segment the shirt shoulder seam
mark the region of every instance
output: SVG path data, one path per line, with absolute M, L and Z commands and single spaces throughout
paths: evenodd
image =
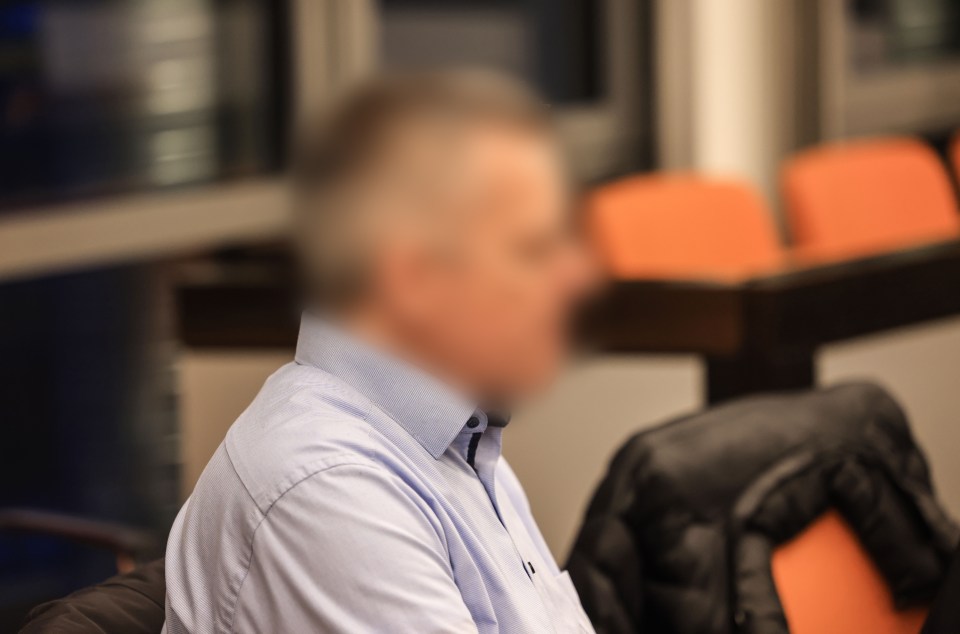
M 290 489 L 306 479 L 325 469 L 348 463 L 334 463 L 310 471 L 298 479 L 290 483 L 265 509 L 261 509 L 261 504 L 250 490 L 245 479 L 240 473 L 230 449 L 229 434 L 228 429 L 228 437 L 223 439 L 223 448 L 231 468 L 244 491 L 261 515 L 265 515 L 276 501 Z M 362 417 L 354 418 L 364 423 L 369 436 L 369 417 L 374 404 L 364 397 L 365 405 Z M 332 461 L 347 454 L 336 454 L 323 460 L 324 463 Z M 365 452 L 364 457 L 369 457 Z
M 288 487 L 270 503 L 265 510 L 260 511 L 261 516 L 256 526 L 252 532 L 246 548 L 247 560 L 244 572 L 235 592 L 230 618 L 229 631 L 235 632 L 235 622 L 240 594 L 252 566 L 253 550 L 253 545 L 257 533 L 272 509 L 284 496 L 302 483 L 322 473 L 342 467 L 359 467 L 374 471 L 384 471 L 382 468 L 368 462 L 354 461 L 345 461 L 332 464 L 326 464 L 305 475 Z

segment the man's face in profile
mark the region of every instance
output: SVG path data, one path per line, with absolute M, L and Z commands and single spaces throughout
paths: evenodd
M 587 284 L 587 267 L 571 230 L 568 185 L 556 146 L 547 134 L 503 126 L 477 126 L 460 136 L 455 149 L 456 165 L 449 174 L 449 188 L 438 198 L 436 248 L 430 252 L 391 250 L 381 264 L 381 293 L 428 355 L 456 374 L 453 378 L 495 400 L 509 401 L 543 386 L 556 372 L 566 353 L 570 312 Z

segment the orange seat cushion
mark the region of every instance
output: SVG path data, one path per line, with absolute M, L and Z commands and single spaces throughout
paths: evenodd
M 783 172 L 783 192 L 793 239 L 798 246 L 823 252 L 846 253 L 852 256 L 893 249 L 908 245 L 957 237 L 960 233 L 960 216 L 948 174 L 936 153 L 921 141 L 907 137 L 886 138 L 825 145 L 800 153 L 786 163 Z
M 792 634 L 918 634 L 926 616 L 926 609 L 896 610 L 888 586 L 850 527 L 838 513 L 831 511 L 812 524 L 796 538 L 777 549 L 772 558 L 773 576 Z
M 782 262 L 783 253 L 771 215 L 759 194 L 745 184 L 684 174 L 662 174 L 630 177 L 596 189 L 587 198 L 587 221 L 590 234 L 608 271 L 616 278 L 687 278 L 730 279 L 775 267 Z

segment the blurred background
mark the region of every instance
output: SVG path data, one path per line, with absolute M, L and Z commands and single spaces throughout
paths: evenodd
M 503 69 L 529 80 L 553 107 L 583 195 L 583 213 L 618 289 L 586 329 L 591 348 L 544 400 L 516 414 L 504 451 L 524 484 L 551 549 L 564 560 L 590 494 L 619 442 L 640 428 L 739 394 L 865 377 L 886 385 L 905 407 L 930 460 L 941 500 L 960 518 L 960 254 L 956 183 L 960 164 L 960 0 L 10 0 L 0 3 L 0 534 L 0 630 L 10 630 L 32 604 L 102 580 L 131 558 L 158 556 L 173 517 L 228 427 L 274 369 L 292 358 L 298 315 L 281 240 L 286 225 L 285 155 L 300 116 L 326 103 L 357 78 L 385 69 L 471 64 Z

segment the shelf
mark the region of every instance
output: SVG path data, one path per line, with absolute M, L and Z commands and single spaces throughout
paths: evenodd
M 287 190 L 282 180 L 277 178 L 207 186 L 180 192 L 126 196 L 0 215 L 0 281 L 118 262 L 162 257 L 192 251 L 280 237 L 288 225 Z

